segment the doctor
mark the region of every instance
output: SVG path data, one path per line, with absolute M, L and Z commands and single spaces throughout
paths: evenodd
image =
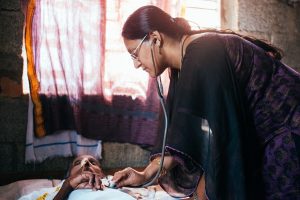
M 281 62 L 281 54 L 278 49 L 260 40 L 230 32 L 203 30 L 193 31 L 184 18 L 173 18 L 158 7 L 152 6 L 144 6 L 132 13 L 124 24 L 122 34 L 124 43 L 134 62 L 136 68 L 140 67 L 152 77 L 158 77 L 164 70 L 169 70 L 170 80 L 167 101 L 168 119 L 169 123 L 167 144 L 165 150 L 167 155 L 163 164 L 163 170 L 157 182 L 171 195 L 182 198 L 192 196 L 198 186 L 199 194 L 211 200 L 218 199 L 299 199 L 300 185 L 300 74 Z M 149 165 L 142 172 L 129 168 L 116 172 L 113 179 L 118 187 L 127 186 L 139 186 L 150 180 L 155 175 L 159 168 L 160 156 L 159 148 L 155 148 L 151 156 Z

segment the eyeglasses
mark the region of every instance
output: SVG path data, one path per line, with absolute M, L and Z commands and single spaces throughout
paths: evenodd
M 138 54 L 141 47 L 143 43 L 148 35 L 147 33 L 142 39 L 138 46 L 134 49 L 130 55 L 133 60 L 138 60 Z

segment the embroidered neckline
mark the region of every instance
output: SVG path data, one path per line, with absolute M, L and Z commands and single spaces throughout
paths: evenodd
M 180 71 L 182 66 L 183 60 L 184 54 L 183 56 L 184 52 L 184 45 L 186 41 L 189 37 L 191 35 L 187 35 L 182 41 L 181 46 L 181 64 L 179 69 Z

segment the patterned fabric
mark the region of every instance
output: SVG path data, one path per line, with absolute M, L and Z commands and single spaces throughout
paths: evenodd
M 230 52 L 231 45 L 238 44 L 238 38 L 226 37 L 225 43 L 231 59 L 239 64 L 235 65 L 236 73 L 242 76 L 237 76 L 240 81 L 244 80 L 245 84 L 246 97 L 249 111 L 252 115 L 260 142 L 264 148 L 263 161 L 263 174 L 267 199 L 300 199 L 300 159 L 297 155 L 293 134 L 300 135 L 300 74 L 282 63 L 267 56 L 265 52 L 244 41 L 240 42 L 242 45 L 242 51 L 247 57 L 234 57 L 233 51 Z M 247 68 L 242 64 L 247 60 L 248 55 L 254 59 L 247 61 L 254 63 Z M 245 82 L 248 76 L 249 81 Z
M 255 126 L 261 141 L 264 145 L 276 135 L 286 132 L 292 131 L 296 134 L 300 135 L 300 128 L 299 124 L 300 114 L 300 91 L 300 75 L 291 68 L 278 61 L 273 59 L 259 48 L 246 41 L 240 41 L 238 37 L 223 36 L 230 60 L 234 63 L 236 77 L 241 85 L 242 90 L 245 90 L 246 101 L 248 110 L 254 120 Z M 236 56 L 235 51 L 243 53 L 243 55 Z
M 300 136 L 300 74 L 272 57 L 266 52 L 257 46 L 237 36 L 229 34 L 206 33 L 189 44 L 184 57 L 180 76 L 175 85 L 170 84 L 168 99 L 168 110 L 170 114 L 167 147 L 168 152 L 178 160 L 179 164 L 166 175 L 160 177 L 159 182 L 166 191 L 172 195 L 181 197 L 190 196 L 195 190 L 200 177 L 204 174 L 206 183 L 206 194 L 209 199 L 300 199 L 300 164 L 299 149 L 295 144 L 295 137 Z M 203 120 L 207 120 L 211 131 L 203 131 L 202 126 Z M 179 181 L 177 177 L 184 177 L 183 181 Z M 159 150 L 154 150 L 155 157 Z
M 286 134 L 281 134 L 272 139 L 269 144 L 265 146 L 264 161 L 264 167 L 263 174 L 265 182 L 266 193 L 267 193 L 269 199 L 279 200 L 282 199 L 295 199 L 300 198 L 300 193 L 299 189 L 300 185 L 300 179 L 299 158 L 296 153 L 296 149 L 292 133 L 284 133 Z M 294 189 L 298 187 L 298 191 Z

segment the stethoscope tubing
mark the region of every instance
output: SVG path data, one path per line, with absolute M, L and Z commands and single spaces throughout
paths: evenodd
M 156 78 L 157 92 L 159 97 L 160 103 L 163 111 L 164 119 L 164 132 L 162 145 L 161 150 L 161 158 L 159 163 L 160 163 L 158 171 L 157 171 L 155 176 L 148 182 L 138 187 L 147 187 L 155 183 L 156 181 L 159 177 L 162 171 L 163 167 L 165 152 L 166 142 L 167 138 L 168 122 L 168 118 L 166 109 L 165 104 L 164 96 L 163 91 L 163 86 L 162 84 L 161 77 L 159 76 L 157 77 Z M 153 41 L 151 44 L 151 55 L 154 68 L 156 75 L 156 65 L 154 57 L 153 48 Z
M 160 163 L 158 171 L 157 171 L 155 176 L 148 182 L 140 186 L 141 187 L 147 187 L 155 183 L 155 182 L 159 177 L 162 171 L 163 167 L 165 152 L 166 141 L 167 137 L 168 123 L 168 119 L 166 110 L 165 105 L 162 89 L 161 79 L 159 82 L 156 78 L 157 87 L 160 101 L 163 110 L 164 118 L 164 130 L 163 141 L 161 151 L 161 158 L 159 163 Z M 160 77 L 159 78 L 160 80 Z

